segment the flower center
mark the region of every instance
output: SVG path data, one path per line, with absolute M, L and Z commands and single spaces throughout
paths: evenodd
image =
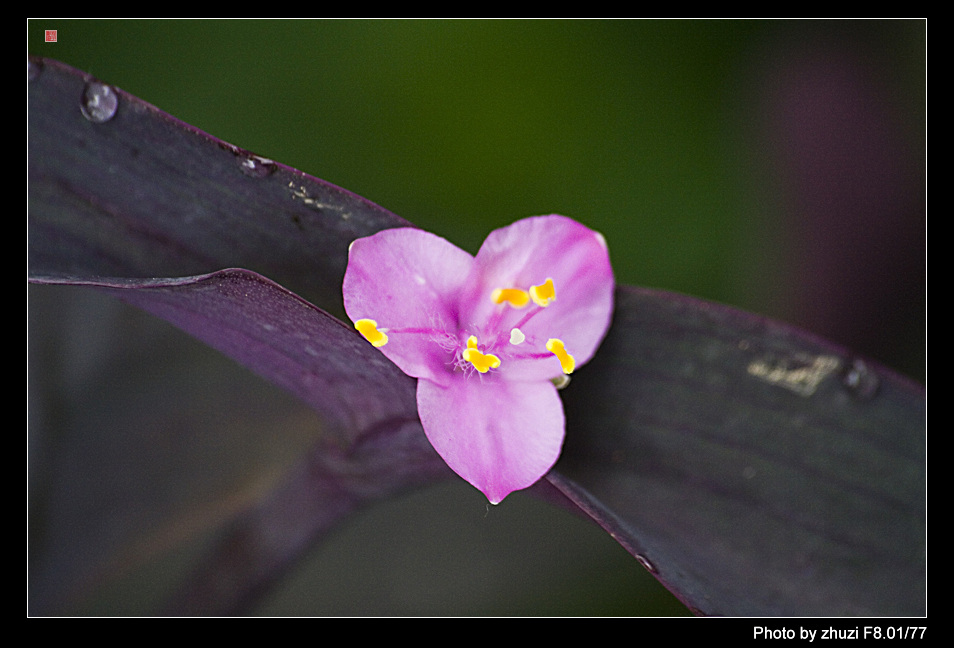
M 492 291 L 491 300 L 497 305 L 508 305 L 516 309 L 523 309 L 532 301 L 536 306 L 521 316 L 516 325 L 511 327 L 508 336 L 499 335 L 491 338 L 490 346 L 480 350 L 477 335 L 469 335 L 459 357 L 466 364 L 457 366 L 466 367 L 467 362 L 482 375 L 493 369 L 498 369 L 504 364 L 499 356 L 489 351 L 507 343 L 515 347 L 527 342 L 528 346 L 524 352 L 508 351 L 509 347 L 499 349 L 507 362 L 518 360 L 545 359 L 554 356 L 559 360 L 563 373 L 569 375 L 575 370 L 575 358 L 566 351 L 564 342 L 557 338 L 549 338 L 545 345 L 546 353 L 534 351 L 534 346 L 521 329 L 537 314 L 556 300 L 556 290 L 552 278 L 547 278 L 543 284 L 530 286 L 527 291 L 517 287 L 498 288 Z M 453 332 L 426 328 L 378 328 L 377 321 L 370 319 L 360 319 L 355 322 L 355 327 L 374 347 L 382 347 L 388 343 L 389 335 L 402 334 L 428 335 L 434 340 L 444 340 L 438 345 L 447 350 L 446 342 L 457 337 Z M 488 328 L 491 332 L 500 327 L 503 311 L 498 310 L 491 320 Z
M 499 358 L 495 355 L 481 353 L 477 347 L 478 342 L 476 336 L 471 335 L 468 339 L 466 348 L 462 351 L 462 357 L 465 361 L 469 362 L 481 373 L 485 373 L 492 368 L 498 368 L 501 363 Z

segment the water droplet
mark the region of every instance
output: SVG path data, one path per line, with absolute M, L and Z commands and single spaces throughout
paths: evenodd
M 863 400 L 867 400 L 873 397 L 877 392 L 880 385 L 880 381 L 876 373 L 860 359 L 855 359 L 850 364 L 842 377 L 842 384 L 856 397 Z
M 649 571 L 654 574 L 658 572 L 655 566 L 644 556 L 636 553 L 635 557 L 640 564 Z
M 275 169 L 275 163 L 271 160 L 253 155 L 240 158 L 240 169 L 247 176 L 255 178 L 264 178 L 271 174 Z
M 85 118 L 94 123 L 103 123 L 108 121 L 116 114 L 119 102 L 117 94 L 111 86 L 97 81 L 90 81 L 85 87 L 81 103 L 81 109 Z
M 28 70 L 27 74 L 28 82 L 36 79 L 42 71 L 43 67 L 42 63 L 38 61 L 34 61 L 28 58 Z

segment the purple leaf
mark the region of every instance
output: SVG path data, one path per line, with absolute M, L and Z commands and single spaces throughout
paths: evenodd
M 682 296 L 621 286 L 613 326 L 592 364 L 580 370 L 563 394 L 567 417 L 568 440 L 551 480 L 578 502 L 689 606 L 704 615 L 925 615 L 926 540 L 925 403 L 922 387 L 841 348 L 777 322 Z
M 59 62 L 47 59 L 30 59 L 35 75 L 29 83 L 29 118 L 28 159 L 30 218 L 28 224 L 30 273 L 43 276 L 160 277 L 193 276 L 232 267 L 246 268 L 267 276 L 324 309 L 341 311 L 341 285 L 350 241 L 388 227 L 409 226 L 407 222 L 359 196 L 278 163 L 265 160 L 195 129 L 120 89 L 99 82 Z M 86 87 L 94 83 L 115 97 L 119 107 L 107 122 L 91 122 L 81 108 Z
M 313 408 L 345 435 L 337 441 L 345 445 L 355 443 L 357 435 L 380 426 L 398 428 L 409 422 L 417 422 L 413 380 L 369 346 L 352 328 L 266 278 L 246 270 L 230 269 L 203 276 L 168 279 L 139 280 L 127 279 L 72 281 L 69 285 L 84 285 L 96 287 L 171 323 L 292 393 Z M 35 275 L 31 280 L 38 284 L 60 282 Z

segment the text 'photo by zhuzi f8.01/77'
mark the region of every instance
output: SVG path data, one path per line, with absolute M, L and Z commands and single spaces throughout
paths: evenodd
M 745 617 L 770 633 L 788 616 L 882 629 L 880 618 L 926 618 L 926 22 L 922 20 L 28 20 L 28 616 Z

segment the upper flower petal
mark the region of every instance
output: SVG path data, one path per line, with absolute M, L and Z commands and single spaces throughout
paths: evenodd
M 474 260 L 472 256 L 444 239 L 428 232 L 412 228 L 396 228 L 382 231 L 372 236 L 355 240 L 349 251 L 349 261 L 343 284 L 344 307 L 349 317 L 356 322 L 365 319 L 373 320 L 379 330 L 384 332 L 396 328 L 407 333 L 399 335 L 388 335 L 388 342 L 379 349 L 408 375 L 443 381 L 453 357 L 452 353 L 440 354 L 442 341 L 440 337 L 458 329 L 460 296 L 472 271 Z
M 562 404 L 556 389 L 549 381 L 535 382 L 514 382 L 492 377 L 458 375 L 444 386 L 425 380 L 419 380 L 417 394 L 418 410 L 427 437 L 436 450 L 454 471 L 484 493 L 491 503 L 497 504 L 511 492 L 531 486 L 549 471 L 559 456 L 564 437 L 565 424 Z
M 484 328 L 494 328 L 509 331 L 512 325 L 520 324 L 520 332 L 541 347 L 551 338 L 561 339 L 579 367 L 590 359 L 605 335 L 611 320 L 615 284 L 605 239 L 598 233 L 567 217 L 551 215 L 523 219 L 490 234 L 478 252 L 468 287 L 472 292 L 461 314 L 463 321 L 478 323 Z M 533 287 L 552 288 L 556 298 L 523 323 L 525 311 L 500 306 L 491 298 L 495 290 L 517 287 L 528 291 Z M 561 372 L 560 361 L 554 357 L 550 363 L 522 363 L 508 371 L 508 379 L 532 380 L 556 376 Z

